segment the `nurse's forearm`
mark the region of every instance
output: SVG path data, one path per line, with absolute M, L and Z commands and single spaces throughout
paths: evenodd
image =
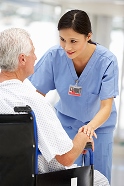
M 105 100 L 101 101 L 101 106 L 99 111 L 95 116 L 87 125 L 90 127 L 94 128 L 94 130 L 95 130 L 101 126 L 109 117 L 111 113 L 112 107 L 113 98 L 112 98 Z
M 83 126 L 83 127 L 78 130 L 81 131 L 82 131 L 90 137 L 88 138 L 92 138 L 92 136 L 93 136 L 97 137 L 95 133 L 93 132 L 102 125 L 109 117 L 111 113 L 112 107 L 113 98 L 112 98 L 105 100 L 101 101 L 101 106 L 99 111 L 95 116 L 88 124 Z
M 109 108 L 105 107 L 101 109 L 100 110 L 95 116 L 95 117 L 86 125 L 91 127 L 95 130 L 98 128 L 109 118 L 110 114 L 111 113 Z

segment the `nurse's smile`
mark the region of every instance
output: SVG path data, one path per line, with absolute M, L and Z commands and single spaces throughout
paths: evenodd
M 76 52 L 70 52 L 66 51 L 67 54 L 70 55 L 74 54 Z

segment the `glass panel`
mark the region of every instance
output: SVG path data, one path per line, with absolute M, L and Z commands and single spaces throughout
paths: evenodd
M 119 67 L 119 96 L 115 99 L 117 107 L 118 113 L 118 117 L 117 128 L 115 132 L 116 137 L 120 139 L 121 141 L 122 137 L 124 139 L 124 106 L 124 71 L 123 73 L 124 67 L 124 18 L 122 17 L 115 17 L 113 20 L 113 29 L 111 33 L 111 37 L 110 50 L 117 56 Z
M 57 5 L 53 6 L 54 5 L 44 3 L 39 1 L 26 1 L 22 0 L 22 1 L 15 0 L 13 0 L 8 1 L 4 1 L 0 2 L 0 31 L 1 31 L 7 28 L 14 27 L 18 27 L 26 29 L 30 33 L 36 49 L 37 61 L 47 49 L 55 44 L 58 44 L 57 29 L 57 21 L 60 16 L 61 12 L 61 7 Z

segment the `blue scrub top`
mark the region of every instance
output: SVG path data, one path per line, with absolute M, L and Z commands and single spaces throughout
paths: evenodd
M 68 58 L 66 54 L 62 48 L 58 45 L 50 48 L 43 56 L 35 66 L 35 70 L 34 74 L 29 77 L 29 79 L 36 88 L 36 89 L 45 94 L 50 90 L 56 89 L 60 97 L 59 102 L 54 106 L 58 111 L 66 116 L 73 118 L 81 122 L 82 126 L 90 121 L 96 114 L 100 108 L 100 101 L 110 98 L 118 96 L 118 67 L 117 60 L 114 54 L 104 47 L 98 44 L 97 44 L 95 50 L 85 68 L 79 78 L 77 75 L 72 60 Z M 115 104 L 113 101 L 112 111 L 110 116 L 108 120 L 100 127 L 106 131 L 110 129 L 115 127 L 117 114 Z M 82 87 L 82 91 L 81 96 L 73 96 L 68 94 L 70 84 L 71 85 L 75 85 L 76 81 L 78 81 L 78 86 Z

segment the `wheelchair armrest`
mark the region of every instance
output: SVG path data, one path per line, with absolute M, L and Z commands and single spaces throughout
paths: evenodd
M 18 112 L 23 112 L 30 113 L 32 110 L 30 106 L 26 105 L 27 106 L 22 106 L 14 107 L 14 111 L 20 113 Z

